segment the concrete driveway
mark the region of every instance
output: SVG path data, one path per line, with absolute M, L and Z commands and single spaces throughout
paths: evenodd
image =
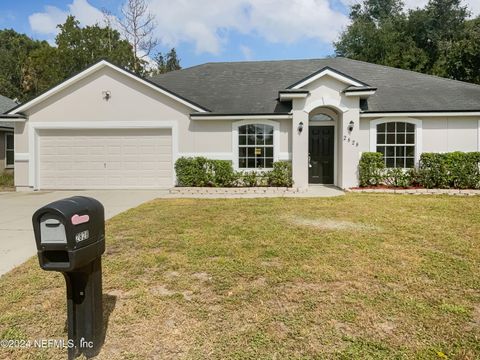
M 99 200 L 105 206 L 105 215 L 107 219 L 115 215 L 153 199 L 165 196 L 169 190 L 94 190 L 90 191 L 63 191 L 41 192 L 8 192 L 0 193 L 0 276 L 22 263 L 32 256 L 36 254 L 36 249 L 31 220 L 33 213 L 39 208 L 51 202 L 59 199 L 77 195 L 90 196 Z

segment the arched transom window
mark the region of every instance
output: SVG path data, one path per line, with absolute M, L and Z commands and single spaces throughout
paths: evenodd
M 323 113 L 319 113 L 310 116 L 310 121 L 334 121 L 334 119 L 329 115 Z
M 415 161 L 415 124 L 404 122 L 387 122 L 383 123 L 377 124 L 376 129 L 376 142 L 377 146 L 376 151 L 382 153 L 384 157 L 386 168 L 410 168 L 414 167 Z
M 274 126 L 263 124 L 246 124 L 238 127 L 238 167 L 242 169 L 267 169 L 273 167 L 274 155 Z

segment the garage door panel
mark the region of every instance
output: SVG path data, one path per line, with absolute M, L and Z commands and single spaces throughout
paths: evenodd
M 39 166 L 40 188 L 49 189 L 118 188 L 150 188 L 169 187 L 172 183 L 172 174 L 171 131 L 164 129 L 117 129 L 113 130 L 49 130 L 41 131 L 39 135 Z

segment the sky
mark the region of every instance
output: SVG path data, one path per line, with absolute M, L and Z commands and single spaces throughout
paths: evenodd
M 166 52 L 173 47 L 177 49 L 183 68 L 211 61 L 232 61 L 319 58 L 334 54 L 332 43 L 349 24 L 348 14 L 350 5 L 361 0 L 145 0 L 156 19 L 155 35 L 159 41 L 158 51 Z M 119 15 L 123 0 L 0 0 L 0 28 L 10 28 L 35 38 L 49 41 L 53 44 L 57 30 L 56 25 L 63 22 L 68 14 L 74 14 L 83 26 L 103 22 L 102 9 L 107 9 L 115 16 Z M 480 15 L 480 0 L 463 0 L 464 4 L 469 6 L 473 15 Z M 429 0 L 403 0 L 407 8 L 423 7 Z

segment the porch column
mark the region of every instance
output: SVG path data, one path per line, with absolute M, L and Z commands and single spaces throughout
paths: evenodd
M 293 113 L 292 122 L 292 172 L 294 184 L 295 187 L 304 189 L 308 188 L 308 144 L 309 122 L 308 114 L 304 111 L 305 99 L 296 99 L 292 101 L 292 115 Z M 300 123 L 303 123 L 303 131 L 299 133 L 298 129 Z
M 340 180 L 340 186 L 345 189 L 358 186 L 358 166 L 360 155 L 360 143 L 359 145 L 360 137 L 360 112 L 358 107 L 351 107 L 348 111 L 344 112 L 342 117 L 341 136 L 341 144 L 342 148 L 341 153 L 341 165 L 339 169 L 341 175 Z M 353 130 L 349 133 L 348 128 L 351 121 L 353 122 Z

